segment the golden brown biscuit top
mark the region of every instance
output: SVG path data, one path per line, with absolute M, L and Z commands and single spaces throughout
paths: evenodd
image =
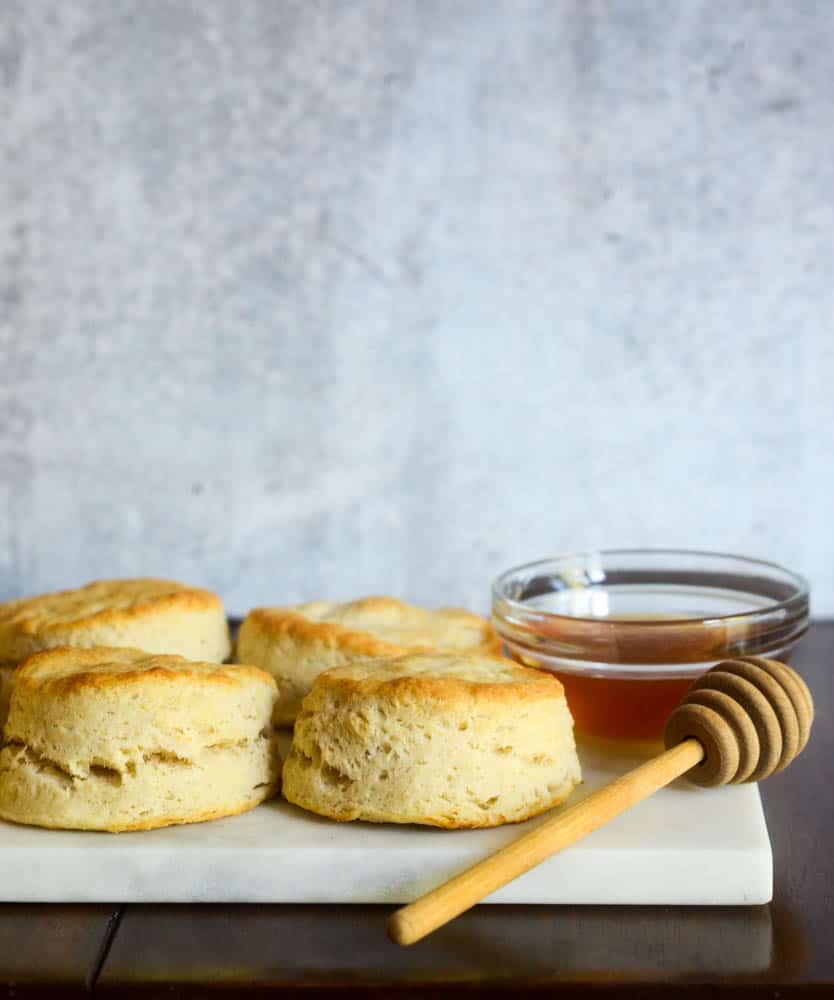
M 530 698 L 564 698 L 562 683 L 552 674 L 519 665 L 503 657 L 478 654 L 445 655 L 438 653 L 412 653 L 401 656 L 359 662 L 327 671 L 317 679 L 316 686 L 338 687 L 358 696 L 415 694 L 436 696 L 448 700 L 463 696 L 508 701 Z
M 0 604 L 0 632 L 13 631 L 32 635 L 47 633 L 54 629 L 64 631 L 69 627 L 83 627 L 90 623 L 151 614 L 162 606 L 175 605 L 194 609 L 222 606 L 219 597 L 212 592 L 168 580 L 149 578 L 96 581 L 80 588 L 41 595 Z
M 421 646 L 453 650 L 473 649 L 492 644 L 495 638 L 492 628 L 484 618 L 466 610 L 446 608 L 437 610 L 428 610 L 388 597 L 368 597 L 343 603 L 317 601 L 298 605 L 282 610 L 299 615 L 311 622 L 338 626 L 348 631 L 366 633 L 383 642 L 406 648 Z
M 240 687 L 253 681 L 275 688 L 275 681 L 269 674 L 259 668 L 248 665 L 226 665 L 188 660 L 177 655 L 153 655 L 136 649 L 99 647 L 91 649 L 61 647 L 30 656 L 19 666 L 15 675 L 15 683 L 23 688 L 64 694 L 72 690 L 100 688 L 147 682 L 167 683 L 172 682 L 218 683 Z

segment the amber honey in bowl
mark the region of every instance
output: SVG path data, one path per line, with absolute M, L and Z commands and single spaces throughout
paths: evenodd
M 607 740 L 660 741 L 666 720 L 694 679 L 717 662 L 743 654 L 785 658 L 808 625 L 808 593 L 804 580 L 771 564 L 729 556 L 668 550 L 621 550 L 568 556 L 520 567 L 500 576 L 493 588 L 493 623 L 504 639 L 508 653 L 525 664 L 553 672 L 562 681 L 579 735 Z
M 569 672 L 551 669 L 564 686 L 577 731 L 592 738 L 651 742 L 660 739 L 667 718 L 679 703 L 697 674 L 686 673 L 682 676 L 662 676 L 662 665 L 656 677 L 649 666 L 637 676 L 617 675 L 610 669 L 598 675 L 587 672 Z M 549 669 L 546 662 L 514 642 L 510 653 L 521 662 L 538 668 Z M 655 617 L 641 615 L 621 616 L 618 621 L 668 621 L 670 617 L 660 614 Z

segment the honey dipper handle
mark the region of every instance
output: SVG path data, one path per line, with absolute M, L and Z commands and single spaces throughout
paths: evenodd
M 559 813 L 498 851 L 417 900 L 393 913 L 386 924 L 389 937 L 399 945 L 410 945 L 448 922 L 512 880 L 536 866 L 548 857 L 569 846 L 690 770 L 704 758 L 704 750 L 700 742 L 690 738 L 655 757 L 574 805 Z

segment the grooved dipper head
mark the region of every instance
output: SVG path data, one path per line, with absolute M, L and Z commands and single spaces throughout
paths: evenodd
M 668 749 L 690 738 L 696 738 L 706 750 L 703 761 L 686 774 L 689 779 L 702 786 L 716 786 L 731 783 L 756 782 L 786 767 L 804 748 L 809 738 L 814 712 L 812 697 L 803 680 L 787 664 L 754 656 L 720 662 L 694 683 L 681 704 L 668 719 L 663 738 Z

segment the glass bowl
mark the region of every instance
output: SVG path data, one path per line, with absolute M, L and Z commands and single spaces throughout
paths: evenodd
M 752 655 L 785 660 L 809 624 L 809 590 L 805 579 L 775 564 L 737 556 L 684 550 L 634 550 L 575 553 L 520 566 L 499 575 L 493 586 L 492 621 L 513 658 L 525 664 L 554 672 L 562 680 L 579 735 L 615 740 L 660 741 L 665 721 L 695 678 L 721 660 Z

